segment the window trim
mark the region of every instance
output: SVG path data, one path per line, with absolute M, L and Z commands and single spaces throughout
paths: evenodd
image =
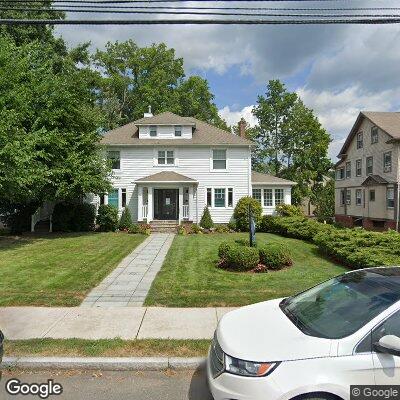
M 178 155 L 178 150 L 177 148 L 165 147 L 155 147 L 154 150 L 153 160 L 154 162 L 154 167 L 161 168 L 171 168 L 179 166 Z M 171 151 L 173 152 L 174 162 L 173 164 L 166 164 L 168 163 L 163 164 L 159 164 L 159 160 L 158 153 L 160 151 L 165 151 L 165 155 L 164 159 L 166 163 L 167 161 L 167 151 Z
M 260 205 L 263 206 L 263 189 L 259 187 L 252 187 L 252 198 L 258 201 L 259 201 Z M 254 198 L 254 191 L 259 191 L 260 197 L 259 195 L 259 199 L 258 200 L 255 196 Z
M 395 189 L 394 187 L 386 188 L 386 208 L 391 210 L 394 209 L 395 205 Z M 391 198 L 389 199 L 388 195 L 389 191 L 392 191 L 393 193 L 393 198 Z M 393 201 L 393 206 L 389 206 L 389 200 Z
M 367 157 L 366 158 L 366 176 L 368 176 L 373 175 L 374 163 L 373 156 L 369 156 Z M 368 172 L 368 168 L 369 168 L 368 164 L 368 160 L 371 160 L 372 161 L 371 166 L 371 172 Z
M 356 148 L 358 149 L 362 149 L 363 147 L 363 131 L 361 131 L 357 133 L 356 140 Z M 361 139 L 361 140 L 359 139 L 360 137 Z
M 149 137 L 156 137 L 158 136 L 158 132 L 157 125 L 149 125 Z M 150 134 L 152 133 L 150 132 L 155 131 L 155 135 Z
M 377 126 L 373 126 L 372 128 L 371 126 L 371 135 L 370 140 L 371 138 L 371 144 L 375 144 L 378 143 L 379 139 L 379 131 Z M 374 135 L 373 137 L 373 132 L 376 132 L 376 140 L 374 141 L 373 139 Z
M 217 148 L 211 148 L 210 151 L 210 172 L 228 172 L 228 158 L 229 160 L 228 153 L 228 149 L 226 148 L 221 148 L 215 147 Z M 225 151 L 225 169 L 214 169 L 214 162 L 213 164 L 214 158 L 214 150 L 220 150 Z M 219 161 L 223 161 L 221 160 L 216 160 Z
M 207 186 L 205 189 L 205 204 L 208 208 L 220 210 L 221 209 L 233 209 L 235 205 L 235 190 L 234 186 L 214 185 L 216 186 Z M 223 207 L 215 206 L 215 190 L 218 189 L 224 189 L 225 191 L 225 206 Z M 229 195 L 230 189 L 232 192 L 232 204 L 233 205 L 229 206 Z M 209 206 L 208 199 L 208 193 L 211 193 L 211 203 Z
M 339 180 L 344 180 L 346 175 L 345 172 L 345 168 L 343 165 L 342 167 L 338 167 L 336 170 L 336 180 L 341 181 Z M 338 177 L 338 173 L 339 171 L 343 171 L 343 175 L 342 177 Z
M 383 153 L 383 172 L 386 173 L 391 173 L 392 171 L 392 151 L 387 151 Z M 385 159 L 386 155 L 387 155 L 390 154 L 390 167 L 388 168 L 386 168 Z
M 119 167 L 117 168 L 113 168 L 113 165 L 111 165 L 113 171 L 120 171 L 121 169 L 121 151 L 119 150 L 107 150 L 107 155 L 106 153 L 107 160 L 111 161 L 112 164 L 114 160 L 117 160 L 109 157 L 109 154 L 112 153 L 118 153 L 118 159 L 117 159 Z
M 174 125 L 174 137 L 182 137 L 182 125 Z M 177 132 L 180 132 L 179 136 L 178 134 L 177 136 Z M 181 128 L 179 129 L 176 128 Z
M 355 194 L 355 205 L 358 206 L 362 206 L 362 189 L 356 189 Z M 359 198 L 358 195 L 358 194 L 360 194 Z M 359 203 L 358 201 L 359 199 Z
M 111 191 L 115 191 L 117 192 L 118 204 L 117 209 L 119 212 L 126 208 L 128 203 L 128 192 L 126 187 L 120 188 L 122 187 L 112 187 Z M 109 193 L 105 193 L 104 195 L 98 196 L 99 204 L 103 204 L 108 205 L 109 203 Z M 126 199 L 126 204 L 124 207 L 122 204 L 123 191 L 125 191 Z M 102 200 L 102 196 L 103 198 L 103 203 Z
M 351 179 L 351 163 L 352 165 L 351 161 L 347 161 L 345 165 L 345 178 L 347 179 Z
M 262 190 L 263 202 L 262 207 L 266 208 L 269 207 L 274 207 L 275 200 L 274 189 L 272 188 L 263 188 Z M 267 197 L 266 196 L 266 191 L 269 190 L 271 191 L 271 205 L 267 205 L 266 202 Z
M 357 159 L 356 162 L 355 170 L 356 176 L 357 177 L 361 177 L 362 175 L 362 159 Z M 360 165 L 359 170 L 357 166 L 357 164 L 358 166 L 358 161 Z
M 345 204 L 347 205 L 351 205 L 351 189 L 345 189 Z M 349 197 L 348 195 L 349 193 Z
M 369 202 L 375 202 L 376 198 L 376 194 L 375 189 L 369 189 Z M 371 199 L 371 195 L 373 192 L 373 199 Z

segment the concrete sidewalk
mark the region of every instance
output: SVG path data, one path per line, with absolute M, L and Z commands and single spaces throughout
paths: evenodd
M 212 337 L 219 320 L 226 312 L 233 310 L 233 308 L 170 308 L 148 307 L 115 307 L 87 308 L 83 307 L 67 308 L 18 307 L 1 307 L 0 312 L 0 328 L 8 340 L 17 340 L 39 338 L 46 338 L 65 339 L 69 338 L 92 339 L 106 339 L 119 338 L 128 340 L 134 339 L 208 339 Z

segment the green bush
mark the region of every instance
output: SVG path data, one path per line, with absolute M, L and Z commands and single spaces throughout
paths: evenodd
M 66 232 L 79 232 L 90 231 L 94 229 L 95 213 L 95 206 L 88 203 L 72 203 L 62 202 L 55 205 L 52 216 L 53 227 L 53 231 Z
M 187 233 L 185 226 L 181 225 L 178 228 L 178 234 L 181 235 L 186 235 Z
M 143 223 L 139 225 L 139 233 L 147 235 L 150 235 L 151 233 L 151 225 L 149 224 Z
M 229 230 L 234 231 L 236 231 L 237 227 L 236 229 L 236 222 L 233 217 L 232 219 L 231 217 L 231 219 L 228 224 L 227 226 Z
M 257 248 L 233 245 L 226 251 L 225 260 L 225 267 L 233 270 L 240 271 L 249 271 L 257 267 L 259 263 L 259 253 Z
M 200 222 L 200 226 L 205 229 L 209 229 L 213 228 L 214 224 L 209 210 L 207 206 L 204 209 L 202 217 Z
M 97 217 L 96 221 L 99 226 L 99 230 L 104 232 L 109 231 L 116 231 L 118 224 L 118 210 L 114 207 L 110 205 L 104 205 L 104 204 L 99 206 L 98 211 Z
M 226 242 L 222 242 L 219 246 L 218 251 L 218 255 L 220 259 L 222 259 L 226 260 L 227 256 L 228 253 L 233 245 L 231 244 L 233 243 Z
M 295 205 L 283 204 L 279 204 L 281 205 L 276 206 L 276 211 L 279 216 L 287 217 L 298 216 L 304 216 L 304 214 L 300 207 Z
M 235 208 L 234 213 L 234 218 L 236 222 L 236 228 L 241 231 L 249 231 L 249 205 L 250 205 L 252 212 L 253 217 L 257 227 L 258 227 L 261 221 L 262 213 L 262 208 L 260 203 L 256 200 L 251 197 L 242 197 L 238 202 Z
M 229 232 L 229 228 L 226 225 L 220 224 L 216 226 L 215 231 L 218 233 L 225 233 Z
M 293 261 L 289 249 L 285 246 L 281 244 L 277 243 L 272 243 L 264 246 L 259 249 L 260 263 L 265 265 L 269 269 L 278 270 L 293 264 Z
M 118 229 L 121 230 L 129 230 L 129 229 L 132 224 L 132 220 L 130 212 L 128 208 L 124 208 L 120 219 L 118 225 Z
M 138 224 L 132 223 L 129 228 L 128 231 L 128 232 L 132 234 L 136 234 L 140 232 L 140 229 Z
M 236 242 L 235 243 L 241 246 L 245 246 L 250 247 L 250 240 L 248 239 L 238 239 L 234 241 Z
M 202 233 L 202 230 L 200 226 L 196 224 L 193 224 L 189 227 L 191 228 L 191 232 L 195 234 Z

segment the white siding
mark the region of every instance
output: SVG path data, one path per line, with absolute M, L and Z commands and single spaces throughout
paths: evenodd
M 157 136 L 150 136 L 150 126 L 139 126 L 139 138 L 142 139 L 192 139 L 192 126 L 181 126 L 182 135 L 177 137 L 175 134 L 175 126 L 167 125 L 157 125 Z

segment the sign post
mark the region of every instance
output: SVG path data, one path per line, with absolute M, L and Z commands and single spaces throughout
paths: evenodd
M 249 220 L 249 240 L 251 248 L 256 246 L 256 238 L 255 233 L 256 229 L 254 219 L 252 213 L 251 205 L 249 204 L 248 208 Z

